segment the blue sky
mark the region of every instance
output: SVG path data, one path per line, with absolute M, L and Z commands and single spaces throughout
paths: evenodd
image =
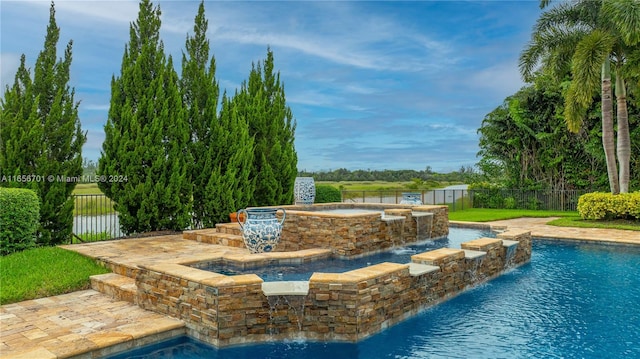
M 538 1 L 413 1 L 409 2 L 363 1 L 206 1 L 205 6 L 212 52 L 217 62 L 217 75 L 221 88 L 233 93 L 248 76 L 252 62 L 263 61 L 268 45 L 274 51 L 275 65 L 284 83 L 287 101 L 297 121 L 296 143 L 299 170 L 315 171 L 338 169 L 424 169 L 428 166 L 439 173 L 452 171 L 477 163 L 478 141 L 477 131 L 484 117 L 523 85 L 517 66 L 518 55 L 529 39 L 532 27 L 539 15 Z M 75 87 L 83 130 L 88 131 L 88 140 L 82 156 L 94 160 L 99 159 L 110 98 L 110 79 L 119 75 L 124 46 L 129 41 L 129 24 L 137 19 L 138 1 L 55 1 L 57 23 L 61 29 L 58 57 L 70 39 L 74 41 L 70 85 Z M 3 89 L 12 82 L 22 53 L 33 68 L 38 53 L 43 47 L 50 6 L 50 1 L 2 1 L 0 5 L 1 36 L 0 81 Z M 167 51 L 179 68 L 187 32 L 192 34 L 199 1 L 154 1 L 162 10 L 161 36 Z

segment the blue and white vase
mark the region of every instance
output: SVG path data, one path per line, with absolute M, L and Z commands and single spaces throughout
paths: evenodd
M 313 177 L 296 177 L 294 184 L 294 204 L 304 204 L 309 205 L 314 203 L 315 199 L 316 190 L 315 189 L 315 183 Z
M 253 253 L 272 252 L 278 243 L 279 243 L 286 214 L 285 209 L 267 208 L 253 208 L 251 209 L 242 209 L 237 212 L 238 222 L 242 230 L 242 236 L 246 247 Z M 276 215 L 277 211 L 284 212 L 280 221 Z M 241 221 L 241 214 L 244 214 L 244 221 Z
M 421 198 L 421 193 L 417 192 L 405 192 L 407 193 L 402 193 L 402 199 L 400 203 L 401 204 L 421 205 L 423 204 Z

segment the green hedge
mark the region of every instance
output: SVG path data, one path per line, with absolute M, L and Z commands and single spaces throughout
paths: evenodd
M 342 200 L 341 194 L 340 190 L 332 186 L 328 185 L 316 185 L 316 190 L 315 203 L 324 203 L 341 202 Z
M 32 191 L 27 189 L 13 188 L 0 188 L 0 255 L 5 255 L 31 248 L 36 246 L 36 232 L 39 225 L 39 200 L 37 195 Z
M 640 192 L 616 194 L 595 192 L 596 193 L 590 193 L 580 196 L 577 209 L 583 219 L 597 220 L 604 219 L 631 219 L 640 220 Z

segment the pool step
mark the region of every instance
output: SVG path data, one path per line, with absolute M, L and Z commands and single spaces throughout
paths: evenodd
M 90 277 L 91 284 L 91 288 L 115 299 L 129 302 L 135 304 L 135 300 L 137 293 L 137 288 L 135 283 L 135 279 L 113 273 L 108 273 L 104 274 L 96 275 Z
M 225 223 L 221 224 L 217 224 L 215 228 L 208 228 L 206 229 L 183 231 L 183 239 L 193 240 L 204 243 L 217 244 L 226 246 L 242 248 L 245 247 L 242 238 L 239 225 L 236 223 Z
M 215 225 L 217 231 L 221 233 L 224 233 L 237 235 L 241 235 L 242 233 L 240 225 L 237 223 L 219 223 Z

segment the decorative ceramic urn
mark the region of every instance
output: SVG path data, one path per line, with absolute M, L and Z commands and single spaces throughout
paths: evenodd
M 285 210 L 280 208 L 252 208 L 250 209 L 242 209 L 237 212 L 238 222 L 242 230 L 242 236 L 246 247 L 253 253 L 271 252 L 276 246 L 280 240 L 283 225 L 286 215 Z M 283 215 L 280 221 L 276 215 L 277 211 L 282 211 Z
M 294 184 L 294 200 L 295 204 L 313 204 L 315 199 L 316 190 L 315 189 L 315 183 L 313 177 L 296 177 Z
M 421 193 L 417 192 L 405 192 L 407 193 L 402 193 L 402 199 L 400 203 L 401 204 L 421 205 L 423 204 L 421 198 Z

